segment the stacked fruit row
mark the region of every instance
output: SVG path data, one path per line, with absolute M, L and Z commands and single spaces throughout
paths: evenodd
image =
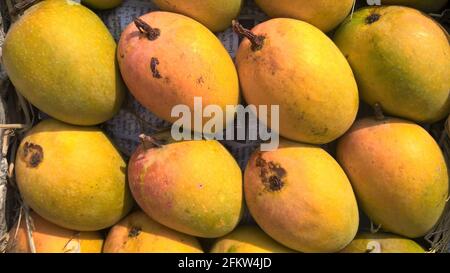
M 255 1 L 272 17 L 289 17 L 268 20 L 248 31 L 235 20 L 232 26 L 235 32 L 244 37 L 234 62 L 212 31 L 224 30 L 237 15 L 242 1 L 155 1 L 165 12 L 152 12 L 135 19 L 123 32 L 118 47 L 100 19 L 88 9 L 69 0 L 45 0 L 32 7 L 9 29 L 3 49 L 3 64 L 15 88 L 35 106 L 52 117 L 34 126 L 22 140 L 16 155 L 15 178 L 24 201 L 32 210 L 34 248 L 38 251 L 101 252 L 203 252 L 197 238 L 217 238 L 211 252 L 390 252 L 420 252 L 425 250 L 411 239 L 424 236 L 436 225 L 444 211 L 449 190 L 447 165 L 437 143 L 418 123 L 432 123 L 447 117 L 450 111 L 450 50 L 448 35 L 439 24 L 417 10 L 400 6 L 385 6 L 360 9 L 346 19 L 354 1 L 294 1 Z M 279 105 L 279 133 L 283 138 L 277 150 L 254 152 L 243 174 L 235 160 L 223 146 L 215 140 L 176 141 L 165 135 L 141 136 L 141 143 L 127 164 L 108 137 L 95 125 L 110 119 L 120 109 L 126 88 L 151 112 L 170 122 L 177 121 L 171 114 L 174 106 L 182 104 L 193 110 L 195 97 L 201 97 L 204 105 L 216 105 L 226 113 L 227 106 L 239 106 L 241 92 L 247 104 L 258 106 Z M 34 249 L 27 239 L 25 220 L 11 230 L 10 251 L 29 251 Z M 383 231 L 375 234 L 358 233 L 360 208 Z M 356 120 L 361 98 L 375 108 L 375 116 Z M 258 226 L 238 226 L 246 205 Z M 335 158 L 317 145 L 335 142 L 337 146 Z M 323 32 L 337 28 L 333 41 Z M 234 122 L 230 119 L 223 119 L 222 129 Z M 108 228 L 108 234 L 104 243 L 100 231 Z M 140 209 L 131 213 L 135 201 Z

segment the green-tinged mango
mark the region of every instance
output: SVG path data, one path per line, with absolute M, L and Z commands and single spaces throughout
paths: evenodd
M 42 111 L 55 118 L 65 122 L 77 125 L 92 125 L 101 123 L 111 118 L 120 108 L 124 95 L 124 86 L 119 73 L 115 57 L 116 43 L 106 27 L 97 15 L 84 6 L 69 0 L 45 0 L 29 8 L 20 19 L 13 24 L 7 34 L 4 43 L 2 61 L 10 79 L 16 88 L 25 98 Z
M 192 0 L 188 1 L 182 0 L 153 0 L 154 3 L 160 8 L 165 11 L 180 13 L 190 17 L 196 20 L 204 25 L 214 32 L 222 31 L 231 26 L 231 21 L 238 16 L 242 6 L 243 0 Z
M 154 221 L 142 212 L 138 211 L 129 215 L 113 227 L 109 232 L 103 250 L 104 253 L 201 253 L 203 252 L 197 239 L 188 235 L 172 230 Z
M 448 2 L 448 0 L 382 0 L 382 4 L 385 5 L 397 5 L 408 6 L 419 9 L 425 12 L 438 12 L 444 8 L 444 7 Z
M 122 4 L 123 0 L 81 0 L 81 2 L 82 4 L 94 9 L 104 10 L 107 9 L 111 9 L 116 7 Z
M 258 106 L 273 105 L 279 105 L 279 120 L 277 115 L 272 122 L 271 110 L 269 115 L 267 124 L 279 124 L 279 132 L 282 136 L 296 141 L 314 144 L 323 144 L 331 142 L 346 132 L 355 120 L 359 104 L 357 85 L 351 69 L 344 56 L 329 38 L 317 28 L 307 23 L 292 19 L 280 18 L 270 20 L 258 25 L 250 32 L 245 30 L 239 24 L 235 24 L 235 30 L 247 37 L 241 44 L 237 53 L 236 62 L 243 94 L 247 103 Z
M 372 105 L 379 103 L 386 113 L 418 122 L 435 122 L 447 116 L 450 110 L 450 49 L 448 35 L 438 23 L 419 11 L 408 7 L 392 6 L 384 6 L 382 7 L 370 7 L 359 10 L 346 20 L 337 31 L 334 38 L 335 42 L 347 58 L 354 71 L 363 100 Z
M 447 166 L 439 146 L 429 133 L 420 126 L 408 121 L 394 118 L 387 118 L 383 120 L 377 120 L 373 118 L 366 118 L 356 122 L 352 128 L 339 142 L 337 148 L 337 158 L 349 177 L 362 208 L 375 224 L 380 225 L 383 230 L 411 238 L 421 237 L 430 231 L 437 222 L 444 210 L 448 196 L 449 184 Z
M 45 219 L 58 225 L 69 229 L 81 231 L 91 231 L 103 229 L 113 225 L 128 213 L 133 203 L 126 181 L 126 164 L 119 153 L 104 133 L 95 127 L 81 127 L 67 124 L 51 119 L 41 122 L 30 130 L 21 143 L 16 154 L 15 167 L 16 181 L 24 202 Z
M 315 1 L 307 0 L 254 0 L 260 8 L 271 17 L 278 17 L 298 19 L 309 23 L 317 27 L 323 31 L 327 32 L 338 26 L 347 16 L 350 12 L 353 6 L 354 0 L 313 0 Z
M 348 178 L 336 161 L 325 151 L 319 147 L 290 142 L 282 141 L 278 150 L 267 152 L 258 151 L 253 154 L 245 170 L 244 183 L 245 199 L 251 214 L 260 227 L 275 240 L 290 248 L 302 252 L 336 252 L 342 249 L 353 240 L 358 230 L 359 220 L 357 202 Z
M 218 141 L 188 141 L 171 143 L 158 147 L 152 147 L 151 143 L 147 143 L 148 138 L 144 138 L 144 143 L 137 148 L 130 160 L 128 168 L 128 179 L 133 196 L 144 212 L 156 221 L 168 227 L 181 232 L 198 237 L 213 238 L 224 236 L 235 228 L 241 217 L 243 210 L 242 175 L 238 164 L 225 148 Z
M 362 233 L 358 234 L 354 240 L 340 252 L 343 253 L 425 253 L 425 249 L 419 245 L 419 244 L 412 240 L 395 235 L 386 233 Z
M 292 250 L 281 245 L 275 241 L 262 231 L 259 227 L 255 226 L 242 226 L 237 228 L 231 233 L 217 240 L 211 249 L 211 253 L 289 253 L 296 252 Z

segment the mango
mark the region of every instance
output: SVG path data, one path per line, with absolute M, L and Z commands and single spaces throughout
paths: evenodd
M 352 128 L 339 142 L 337 148 L 337 159 L 348 175 L 355 191 L 360 205 L 364 211 L 375 224 L 380 225 L 383 230 L 407 237 L 414 238 L 423 236 L 429 232 L 439 219 L 444 210 L 449 191 L 447 166 L 442 153 L 436 141 L 421 127 L 411 122 L 395 118 L 387 118 L 383 120 L 377 120 L 373 118 L 366 118 L 356 122 Z
M 384 5 L 396 5 L 409 6 L 414 8 L 419 9 L 425 12 L 438 12 L 444 8 L 444 7 L 448 2 L 448 0 L 383 0 L 382 3 Z
M 191 17 L 204 25 L 214 32 L 222 31 L 228 28 L 231 24 L 232 20 L 238 16 L 242 6 L 243 0 L 192 0 L 188 1 L 182 0 L 152 0 L 161 10 L 178 13 Z
M 352 9 L 354 0 L 317 0 L 313 1 L 307 0 L 279 0 L 275 1 L 271 0 L 254 0 L 260 8 L 271 17 L 278 17 L 298 19 L 310 23 L 325 32 L 330 31 L 336 27 L 345 19 Z
M 278 150 L 267 152 L 258 151 L 253 154 L 245 170 L 244 179 L 245 200 L 252 216 L 258 224 L 267 234 L 280 243 L 288 247 L 301 252 L 336 252 L 342 249 L 353 240 L 358 229 L 359 219 L 357 202 L 348 178 L 335 160 L 325 151 L 319 147 L 291 142 L 283 140 Z
M 12 25 L 5 39 L 2 60 L 6 71 L 13 84 L 20 93 L 35 106 L 47 114 L 62 121 L 77 125 L 92 125 L 101 123 L 109 119 L 120 109 L 124 96 L 124 86 L 119 73 L 115 57 L 116 45 L 113 38 L 98 16 L 87 8 L 70 0 L 45 0 L 29 8 L 19 20 Z
M 294 251 L 281 245 L 275 241 L 262 231 L 259 227 L 255 226 L 242 226 L 239 227 L 231 233 L 217 240 L 211 249 L 211 253 L 290 253 L 294 252 Z
M 362 233 L 358 234 L 354 240 L 340 252 L 343 253 L 425 253 L 425 249 L 418 244 L 414 241 L 403 237 L 391 234 L 383 233 Z
M 297 141 L 314 144 L 325 144 L 336 139 L 347 131 L 355 119 L 359 105 L 358 90 L 351 68 L 342 54 L 329 38 L 318 29 L 307 23 L 292 19 L 281 18 L 270 20 L 258 25 L 250 32 L 244 29 L 239 24 L 235 24 L 235 30 L 247 37 L 241 44 L 237 54 L 236 61 L 243 94 L 247 103 L 258 106 L 267 105 L 279 105 L 279 132 L 283 137 Z M 272 117 L 269 113 L 267 124 L 272 124 Z
M 125 218 L 113 227 L 109 232 L 103 250 L 104 253 L 201 253 L 203 252 L 199 243 L 196 238 L 186 235 L 170 229 L 154 221 L 141 211 L 136 211 Z
M 111 9 L 116 7 L 122 4 L 123 0 L 81 0 L 81 2 L 82 4 L 92 8 L 95 9 L 103 10 L 106 9 Z
M 15 163 L 15 175 L 17 184 L 23 199 L 30 207 L 46 220 L 68 229 L 83 231 L 91 231 L 103 229 L 113 225 L 129 212 L 133 204 L 132 198 L 126 183 L 126 164 L 112 143 L 103 132 L 94 127 L 79 127 L 50 119 L 41 122 L 31 129 L 23 139 L 17 151 Z
M 201 97 L 203 107 L 210 105 L 218 106 L 225 114 L 227 105 L 236 106 L 239 101 L 239 86 L 237 74 L 233 61 L 226 50 L 216 36 L 205 27 L 191 18 L 178 14 L 167 12 L 151 12 L 137 19 L 126 28 L 121 36 L 118 48 L 118 59 L 123 78 L 130 91 L 142 105 L 161 118 L 170 122 L 175 122 L 179 117 L 171 115 L 173 107 L 180 104 L 189 106 L 190 112 L 194 112 L 194 97 Z M 233 120 L 233 115 L 227 115 L 229 119 L 224 119 L 224 125 Z M 204 122 L 210 120 L 205 117 Z M 186 129 L 192 129 L 192 126 Z
M 243 209 L 242 176 L 240 168 L 234 159 L 229 153 L 219 142 L 211 140 L 177 142 L 155 147 L 144 138 L 143 144 L 139 146 L 130 159 L 128 170 L 128 177 L 131 191 L 135 199 L 144 212 L 157 222 L 175 230 L 198 237 L 213 238 L 221 237 L 230 232 L 235 228 L 241 217 Z
M 447 116 L 450 111 L 450 51 L 448 35 L 439 24 L 419 11 L 410 8 L 397 6 L 363 8 L 356 12 L 344 22 L 335 34 L 334 40 L 348 60 L 355 74 L 361 94 L 363 100 L 371 105 L 379 103 L 384 111 L 389 114 L 418 122 L 435 122 Z
M 87 232 L 79 232 L 66 229 L 53 224 L 47 221 L 34 212 L 30 212 L 30 222 L 32 238 L 36 253 L 102 253 L 103 238 L 101 233 L 93 231 Z M 10 229 L 7 252 L 12 253 L 32 253 L 28 240 L 26 224 L 26 220 L 22 216 L 19 227 L 17 224 Z

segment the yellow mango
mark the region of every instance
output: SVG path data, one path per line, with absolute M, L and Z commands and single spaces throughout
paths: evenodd
M 319 147 L 283 141 L 278 150 L 267 152 L 258 151 L 253 154 L 245 170 L 244 181 L 245 198 L 249 211 L 257 223 L 267 234 L 280 243 L 288 247 L 301 252 L 336 252 L 342 249 L 353 240 L 358 229 L 359 219 L 357 203 L 350 183 L 345 173 L 334 159 L 325 151 Z
M 109 232 L 103 250 L 104 253 L 201 253 L 203 252 L 199 243 L 196 238 L 178 232 L 170 229 L 154 221 L 142 212 L 138 211 L 129 215 L 113 227 Z
M 81 232 L 65 229 L 47 221 L 34 212 L 30 212 L 30 225 L 33 243 L 35 247 L 36 253 L 102 253 L 103 239 L 102 233 L 94 231 Z M 31 249 L 29 243 L 27 234 L 26 221 L 22 216 L 19 228 L 16 225 L 10 229 L 7 252 L 12 253 L 31 253 Z
M 258 106 L 267 105 L 279 105 L 279 133 L 284 137 L 297 141 L 314 144 L 322 144 L 330 142 L 336 139 L 347 131 L 355 119 L 358 110 L 359 102 L 357 85 L 351 69 L 343 55 L 330 39 L 318 29 L 307 23 L 292 19 L 280 18 L 270 20 L 256 26 L 250 33 L 238 27 L 237 31 L 242 33 L 248 38 L 243 40 L 237 53 L 236 62 L 243 94 L 247 103 Z M 269 113 L 267 125 L 277 121 L 272 121 L 272 117 Z
M 307 0 L 279 0 L 275 1 L 271 0 L 255 0 L 258 6 L 271 17 L 278 17 L 298 19 L 309 23 L 317 27 L 326 33 L 338 26 L 347 16 L 350 12 L 352 8 L 354 0 L 313 0 L 315 1 Z
M 6 36 L 3 48 L 2 62 L 10 79 L 18 91 L 35 106 L 52 117 L 71 124 L 80 125 L 92 125 L 101 123 L 111 118 L 120 108 L 124 95 L 124 86 L 119 73 L 115 57 L 116 43 L 106 27 L 97 15 L 84 6 L 69 0 L 47 0 L 39 3 L 26 10 L 23 16 L 12 25 Z
M 211 253 L 290 253 L 294 251 L 281 245 L 275 241 L 262 231 L 259 227 L 255 226 L 242 226 L 237 228 L 231 233 L 217 240 L 211 249 Z
M 362 233 L 358 234 L 354 240 L 340 252 L 343 253 L 425 253 L 425 249 L 415 242 L 415 241 L 392 234 L 384 233 L 377 233 L 373 234 L 369 233 Z
M 23 199 L 34 211 L 47 220 L 65 228 L 82 231 L 90 231 L 103 229 L 113 225 L 128 213 L 133 203 L 126 181 L 126 164 L 119 153 L 104 133 L 95 127 L 82 127 L 70 125 L 54 120 L 46 120 L 41 122 L 29 131 L 18 148 L 15 163 L 15 175 L 18 186 Z
M 204 25 L 214 32 L 222 31 L 231 26 L 231 21 L 238 16 L 242 6 L 243 0 L 192 0 L 188 1 L 182 0 L 153 0 L 154 3 L 160 8 L 165 11 L 180 13 L 190 17 L 196 20 Z
M 450 49 L 448 35 L 440 25 L 430 18 L 415 9 L 397 6 L 385 6 L 383 7 L 370 7 L 359 10 L 346 20 L 337 31 L 334 38 L 335 42 L 347 58 L 354 72 L 363 100 L 372 106 L 378 102 L 386 113 L 418 122 L 435 122 L 449 115 L 450 109 Z
M 436 141 L 421 127 L 409 121 L 393 118 L 388 118 L 384 120 L 377 120 L 373 118 L 366 118 L 356 122 L 352 128 L 344 137 L 340 139 L 337 148 L 337 159 L 346 172 L 352 184 L 361 207 L 374 223 L 381 226 L 383 230 L 411 238 L 421 237 L 431 230 L 443 213 L 448 195 L 449 183 L 447 168 L 443 155 Z
M 128 168 L 128 177 L 131 191 L 136 201 L 146 214 L 156 221 L 170 228 L 193 236 L 209 238 L 221 237 L 233 230 L 240 220 L 243 210 L 242 175 L 238 164 L 225 148 L 218 141 L 188 141 L 171 143 L 158 147 L 152 147 L 144 141 L 144 145 L 140 145 L 131 157 Z

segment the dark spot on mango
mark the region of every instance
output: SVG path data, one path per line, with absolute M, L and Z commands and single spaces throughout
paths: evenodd
M 151 59 L 150 66 L 153 77 L 159 79 L 162 77 L 159 72 L 157 68 L 157 67 L 159 64 L 159 60 L 157 58 L 153 57 Z
M 284 183 L 283 182 L 278 176 L 274 175 L 271 175 L 269 179 L 269 187 L 271 191 L 278 191 L 282 188 Z
M 370 14 L 367 18 L 366 16 L 366 24 L 372 24 L 379 20 L 381 17 L 381 15 L 376 13 L 374 13 Z
M 203 85 L 204 84 L 204 80 L 203 76 L 199 77 L 197 80 L 197 84 L 199 85 Z
M 34 168 L 36 167 L 43 161 L 44 155 L 42 147 L 39 145 L 27 142 L 24 144 L 23 151 L 23 159 L 25 162 L 27 167 Z
M 272 161 L 268 162 L 262 158 L 261 152 L 256 159 L 256 165 L 260 170 L 259 176 L 266 190 L 273 192 L 280 191 L 284 187 L 285 183 L 285 178 L 287 173 L 285 169 L 281 167 L 281 165 Z
M 133 226 L 130 230 L 128 234 L 129 239 L 130 238 L 134 238 L 138 236 L 139 236 L 139 233 L 140 235 L 142 229 L 139 227 L 135 227 Z

